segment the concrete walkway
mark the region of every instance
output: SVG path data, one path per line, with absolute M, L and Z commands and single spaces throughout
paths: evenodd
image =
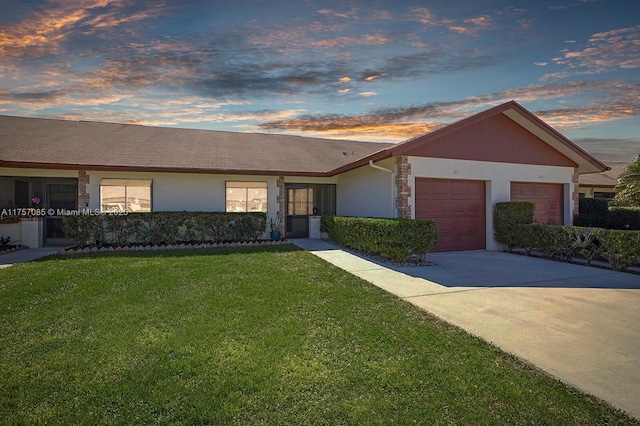
M 34 260 L 57 253 L 60 249 L 60 247 L 43 247 L 41 248 L 32 248 L 20 250 L 13 252 L 0 255 L 0 268 L 8 267 L 16 263 L 26 262 Z
M 379 264 L 347 252 L 325 241 L 301 238 L 292 242 L 323 259 L 390 292 L 435 315 L 466 330 L 535 365 L 558 379 L 609 402 L 640 419 L 640 276 L 493 251 L 434 253 L 426 256 L 435 266 L 397 268 Z

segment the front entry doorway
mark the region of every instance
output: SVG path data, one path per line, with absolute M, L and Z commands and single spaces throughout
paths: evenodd
M 323 215 L 336 215 L 336 186 L 332 184 L 296 184 L 292 183 L 285 186 L 286 191 L 286 221 L 285 226 L 286 238 L 308 238 L 310 218 Z
M 45 179 L 45 194 L 44 203 L 48 213 L 45 219 L 44 226 L 44 245 L 49 246 L 65 246 L 70 245 L 74 242 L 64 235 L 62 210 L 77 210 L 77 179 Z

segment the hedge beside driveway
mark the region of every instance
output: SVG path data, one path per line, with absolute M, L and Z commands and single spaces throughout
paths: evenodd
M 528 256 L 534 251 L 540 251 L 544 257 L 562 261 L 569 261 L 579 255 L 585 259 L 587 266 L 591 266 L 594 259 L 603 259 L 609 262 L 612 268 L 621 272 L 634 265 L 640 265 L 640 231 L 607 229 L 592 227 L 568 226 L 533 223 L 533 204 L 525 202 L 501 202 L 494 207 L 494 225 L 496 241 L 505 245 L 507 251 L 511 251 L 515 248 L 521 248 Z M 596 202 L 592 204 L 601 206 L 604 204 Z
M 372 218 L 333 216 L 321 216 L 321 232 L 326 232 L 332 240 L 341 245 L 396 261 L 420 261 L 439 242 L 436 222 L 419 219 L 400 219 Z
M 536 250 L 541 252 L 544 257 L 564 261 L 568 261 L 577 256 L 582 256 L 589 267 L 593 260 L 599 258 L 606 260 L 614 270 L 623 271 L 634 265 L 640 265 L 640 231 L 633 231 L 611 230 L 599 228 L 573 227 L 554 225 L 530 224 L 518 226 L 512 238 L 515 242 L 514 247 L 521 247 L 527 255 Z

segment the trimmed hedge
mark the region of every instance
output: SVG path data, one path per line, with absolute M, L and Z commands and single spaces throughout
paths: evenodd
M 266 230 L 267 217 L 265 213 L 182 212 L 148 212 L 144 213 L 111 214 L 64 216 L 63 221 L 65 235 L 73 240 L 77 246 L 110 244 L 123 245 L 131 243 L 142 244 L 157 244 L 162 243 L 173 244 L 179 241 L 200 242 L 249 241 L 259 239 Z
M 514 238 L 516 228 L 522 224 L 531 224 L 534 220 L 534 203 L 530 202 L 498 202 L 494 208 L 494 228 L 496 241 L 505 245 L 508 252 L 512 251 L 512 248 L 517 241 Z
M 321 216 L 320 232 L 327 232 L 330 238 L 337 243 L 344 246 L 396 261 L 420 260 L 439 242 L 436 222 L 426 220 L 371 218 L 334 216 Z
M 626 230 L 640 230 L 640 208 L 634 207 L 621 207 L 611 206 L 611 199 L 584 198 L 579 200 L 579 215 L 574 217 L 574 225 L 581 226 L 613 229 Z
M 531 224 L 527 225 L 519 225 L 510 237 L 515 242 L 514 247 L 522 247 L 528 256 L 532 250 L 539 250 L 544 257 L 564 261 L 568 261 L 578 255 L 585 257 L 588 266 L 592 264 L 593 259 L 600 257 L 608 261 L 612 268 L 619 271 L 623 271 L 632 265 L 640 265 L 640 231 L 630 231 L 580 227 L 570 227 L 558 225 L 538 224 Z
M 579 201 L 579 214 L 574 217 L 574 225 L 579 226 L 603 228 L 607 228 L 608 226 L 607 220 L 609 211 L 609 205 L 610 199 L 596 198 L 581 198 Z
M 609 229 L 630 230 L 640 230 L 640 208 L 636 207 L 609 207 L 607 219 Z
M 640 209 L 628 208 L 609 208 L 608 199 L 580 199 L 581 215 L 574 221 L 586 227 L 541 224 L 533 223 L 534 215 L 534 204 L 526 202 L 509 202 L 497 203 L 494 209 L 494 227 L 496 241 L 505 245 L 506 250 L 510 252 L 517 247 L 522 248 L 528 256 L 534 250 L 540 251 L 544 257 L 564 261 L 568 261 L 578 255 L 584 257 L 589 267 L 595 258 L 600 257 L 607 260 L 613 269 L 622 271 L 633 265 L 640 264 L 640 232 L 630 230 L 640 229 Z

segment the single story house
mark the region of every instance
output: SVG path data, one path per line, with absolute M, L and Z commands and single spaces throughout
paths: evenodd
M 327 214 L 353 216 L 423 218 L 435 220 L 439 226 L 441 251 L 500 248 L 493 235 L 492 208 L 497 202 L 513 200 L 534 201 L 537 221 L 570 225 L 577 208 L 579 175 L 606 171 L 607 166 L 586 152 L 513 100 L 439 129 L 396 144 L 335 140 L 268 134 L 241 133 L 92 122 L 0 116 L 0 208 L 32 206 L 36 196 L 42 209 L 73 209 L 97 211 L 264 211 L 271 219 L 279 213 L 283 219 L 281 229 L 286 238 L 319 236 L 319 215 Z M 22 220 L 23 244 L 37 245 L 61 243 L 61 220 L 57 212 L 43 217 Z
M 606 164 L 609 168 L 609 170 L 603 172 L 591 174 L 584 174 L 579 176 L 579 198 L 613 198 L 616 193 L 615 188 L 617 185 L 619 177 L 622 173 L 631 163 L 625 162 L 607 162 Z

